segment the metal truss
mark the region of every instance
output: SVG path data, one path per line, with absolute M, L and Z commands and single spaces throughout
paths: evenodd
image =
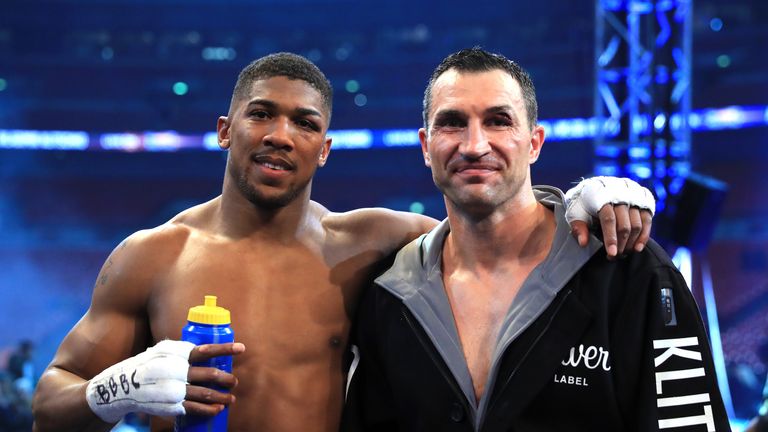
M 637 179 L 650 186 L 657 196 L 659 211 L 663 210 L 666 197 L 677 192 L 682 184 L 683 178 L 689 171 L 690 135 L 689 117 L 691 109 L 691 30 L 692 0 L 596 0 L 596 15 L 595 62 L 596 66 L 595 113 L 599 125 L 595 142 L 595 174 L 625 176 Z

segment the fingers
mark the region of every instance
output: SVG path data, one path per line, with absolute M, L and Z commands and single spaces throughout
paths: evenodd
M 642 228 L 640 233 L 635 243 L 634 250 L 638 252 L 642 251 L 649 240 L 652 226 L 652 217 L 651 213 L 647 210 L 641 210 L 640 213 L 640 217 L 642 221 Z
M 615 214 L 615 218 L 617 239 L 617 256 L 623 255 L 631 232 L 630 225 L 629 206 L 625 204 L 617 204 L 612 207 Z
M 191 401 L 184 401 L 182 404 L 185 410 L 186 415 L 209 416 L 213 416 L 217 414 L 223 410 L 226 405 L 220 404 L 215 404 L 209 405 L 202 403 Z
M 190 385 L 188 385 L 185 400 L 188 402 L 198 402 L 210 406 L 221 405 L 222 407 L 235 402 L 235 396 L 229 393 L 224 393 L 205 387 Z
M 617 246 L 618 242 L 617 239 L 616 214 L 614 211 L 614 206 L 610 204 L 606 204 L 599 210 L 598 214 L 603 235 L 603 240 L 608 258 L 611 259 L 617 257 Z
M 642 220 L 640 214 L 640 210 L 636 207 L 630 207 L 628 211 L 629 215 L 629 221 L 630 225 L 629 229 L 629 233 L 624 251 L 624 253 L 629 253 L 634 250 L 638 238 L 642 230 Z
M 193 366 L 189 368 L 188 375 L 188 382 L 194 384 L 202 384 L 230 389 L 234 388 L 237 385 L 238 381 L 234 375 L 213 367 L 201 367 Z
M 204 387 L 188 385 L 185 400 L 182 404 L 187 415 L 193 415 L 214 416 L 220 412 L 228 405 L 234 403 L 236 399 L 234 395 L 220 392 Z
M 188 380 L 191 384 L 187 384 L 186 391 L 185 400 L 182 404 L 185 409 L 187 414 L 209 416 L 215 415 L 222 411 L 226 405 L 234 403 L 236 399 L 234 395 L 194 384 L 203 384 L 221 388 L 230 389 L 234 388 L 238 382 L 235 376 L 216 368 L 208 367 L 190 367 L 188 375 Z
M 225 406 L 235 402 L 235 395 L 215 390 L 201 385 L 230 390 L 236 386 L 238 381 L 234 375 L 213 367 L 190 366 L 187 375 L 188 384 L 186 390 L 185 401 L 181 404 L 185 407 L 186 414 L 191 415 L 214 416 L 223 410 Z M 194 347 L 189 356 L 189 362 L 193 364 L 203 362 L 215 357 L 237 355 L 245 351 L 245 346 L 241 343 L 228 343 L 224 344 L 207 344 Z
M 584 247 L 588 244 L 589 236 L 589 229 L 586 222 L 579 220 L 575 220 L 571 222 L 572 235 L 577 239 L 580 246 Z
M 241 343 L 227 343 L 223 344 L 208 344 L 196 346 L 191 352 L 189 358 L 189 363 L 196 363 L 208 360 L 214 357 L 223 356 L 236 355 L 245 351 L 245 346 Z

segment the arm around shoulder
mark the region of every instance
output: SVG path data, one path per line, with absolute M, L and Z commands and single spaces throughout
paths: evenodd
M 350 211 L 342 215 L 349 221 L 356 238 L 361 239 L 372 244 L 386 256 L 398 250 L 419 236 L 429 231 L 437 225 L 438 221 L 430 217 L 421 214 L 391 210 L 382 208 L 369 208 Z

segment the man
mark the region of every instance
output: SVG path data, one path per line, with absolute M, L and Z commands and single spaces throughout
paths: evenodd
M 185 414 L 214 415 L 230 404 L 229 431 L 333 431 L 338 428 L 344 395 L 345 355 L 351 319 L 363 287 L 368 284 L 381 260 L 437 223 L 428 217 L 382 209 L 365 209 L 335 214 L 309 198 L 314 171 L 326 162 L 332 141 L 326 135 L 331 115 L 331 85 L 317 67 L 302 57 L 281 52 L 255 61 L 241 72 L 234 90 L 228 115 L 218 119 L 217 130 L 221 147 L 229 150 L 222 194 L 211 201 L 186 210 L 162 226 L 131 235 L 111 253 L 98 276 L 90 309 L 64 340 L 52 362 L 41 379 L 34 402 L 36 430 L 106 430 L 128 412 L 144 412 L 159 416 Z M 231 310 L 233 328 L 240 343 L 194 347 L 187 343 L 165 339 L 178 339 L 190 306 L 198 305 L 205 294 L 217 294 L 219 304 Z M 639 211 L 618 205 L 615 212 L 625 225 L 605 227 L 613 238 L 617 229 L 625 234 L 616 243 L 616 254 L 647 241 L 648 220 L 640 231 Z M 189 367 L 189 363 L 219 355 L 236 355 L 233 375 L 202 367 Z M 153 417 L 153 430 L 170 429 L 172 423 Z M 232 395 L 207 389 L 203 383 L 232 389 Z
M 505 57 L 475 48 L 449 55 L 434 71 L 424 96 L 424 127 L 419 131 L 425 161 L 445 199 L 448 219 L 401 250 L 392 265 L 363 296 L 355 332 L 361 360 L 352 378 L 344 424 L 347 430 L 382 431 L 570 431 L 729 430 L 703 326 L 688 288 L 664 252 L 652 241 L 644 251 L 621 260 L 608 260 L 596 238 L 583 250 L 568 234 L 561 192 L 553 188 L 533 190 L 529 167 L 538 159 L 545 137 L 543 128 L 536 124 L 537 108 L 534 87 L 526 72 Z

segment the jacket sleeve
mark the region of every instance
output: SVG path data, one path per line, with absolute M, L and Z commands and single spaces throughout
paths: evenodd
M 365 431 L 370 432 L 398 431 L 394 413 L 395 406 L 391 390 L 386 378 L 386 372 L 381 365 L 381 358 L 378 354 L 380 348 L 377 324 L 376 303 L 382 289 L 374 284 L 366 290 L 358 310 L 352 333 L 351 344 L 357 348 L 356 356 L 359 360 L 350 380 L 342 420 L 341 432 Z
M 635 272 L 628 282 L 629 292 L 612 338 L 618 349 L 614 351 L 619 356 L 614 364 L 617 369 L 614 374 L 622 388 L 636 390 L 619 397 L 630 430 L 645 431 L 653 430 L 678 432 L 697 431 L 731 431 L 718 386 L 708 338 L 696 303 L 682 276 L 671 264 L 662 262 L 650 270 Z

